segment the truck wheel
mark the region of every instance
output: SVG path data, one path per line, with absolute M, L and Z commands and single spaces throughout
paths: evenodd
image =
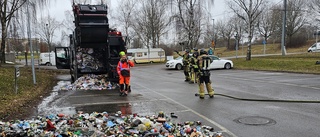
M 52 66 L 52 64 L 48 62 L 44 65 L 48 66 Z
M 150 64 L 155 63 L 152 61 L 150 61 Z

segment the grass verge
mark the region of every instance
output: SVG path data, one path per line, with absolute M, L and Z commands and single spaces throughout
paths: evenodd
M 303 54 L 290 55 L 280 56 L 282 55 L 277 56 L 257 57 L 252 57 L 250 61 L 246 61 L 246 59 L 244 58 L 232 59 L 232 60 L 234 64 L 234 69 L 251 70 L 275 71 L 284 72 L 304 73 L 311 74 L 320 74 L 320 64 L 316 65 L 316 61 L 320 61 L 320 53 L 307 53 Z
M 1 120 L 11 119 L 16 118 L 21 118 L 27 116 L 30 110 L 34 108 L 41 99 L 46 95 L 50 93 L 51 89 L 56 83 L 56 74 L 66 73 L 64 71 L 54 70 L 49 70 L 43 69 L 39 70 L 37 69 L 35 70 L 36 78 L 36 84 L 33 83 L 32 72 L 31 67 L 23 67 L 19 68 L 20 70 L 20 75 L 17 79 L 17 83 L 18 87 L 17 94 L 15 91 L 15 79 L 14 72 L 15 70 L 13 65 L 9 65 L 0 67 L 0 75 L 1 73 L 0 82 L 0 116 Z

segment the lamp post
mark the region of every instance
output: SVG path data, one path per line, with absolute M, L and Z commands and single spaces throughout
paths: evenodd
M 283 20 L 282 27 L 282 32 L 281 45 L 281 49 L 283 57 L 285 54 L 286 56 L 285 42 L 286 28 L 286 16 L 287 4 L 287 0 L 284 0 L 284 9 L 283 14 L 283 18 L 282 22 Z
M 236 42 L 236 59 L 238 55 L 238 33 L 236 33 L 235 37 L 234 35 Z
M 212 27 L 213 25 L 212 32 L 213 34 L 212 39 L 212 43 L 214 43 L 215 34 L 214 31 L 214 20 L 216 19 L 212 19 L 213 21 Z M 212 45 L 214 50 L 215 52 L 215 45 Z
M 316 43 L 318 43 L 318 39 L 319 31 L 317 28 L 316 33 Z
M 49 62 L 51 65 L 51 49 L 50 38 L 50 34 L 48 26 L 48 24 L 46 24 L 46 34 L 47 42 L 49 50 L 48 49 L 49 53 Z
M 33 79 L 33 83 L 36 84 L 35 68 L 34 65 L 34 54 L 31 38 L 31 22 L 30 17 L 31 19 L 29 9 L 29 4 L 31 4 L 29 0 L 27 3 L 27 19 L 28 17 L 27 26 L 28 42 L 29 44 L 31 56 L 32 72 Z

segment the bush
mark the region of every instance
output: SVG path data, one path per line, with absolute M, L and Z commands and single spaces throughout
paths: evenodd
M 288 40 L 286 44 L 286 47 L 291 48 L 298 48 L 303 46 L 307 43 L 307 39 L 305 35 L 301 35 L 302 34 L 298 35 L 295 35 Z

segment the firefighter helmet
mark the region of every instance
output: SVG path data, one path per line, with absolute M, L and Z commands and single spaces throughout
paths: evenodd
M 200 53 L 200 55 L 207 54 L 207 53 L 204 48 L 201 48 Z

